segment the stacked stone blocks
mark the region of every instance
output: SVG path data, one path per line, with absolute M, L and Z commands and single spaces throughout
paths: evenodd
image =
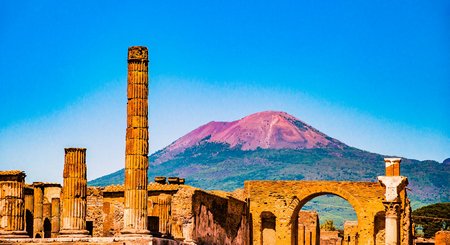
M 62 225 L 60 233 L 60 236 L 64 237 L 71 236 L 88 236 L 88 232 L 86 229 L 86 215 L 87 205 L 86 200 L 87 186 L 86 171 L 87 173 L 86 162 L 86 148 L 65 148 L 65 160 L 63 177 L 64 177 L 63 183 L 62 200 L 63 211 L 61 217 Z
M 148 51 L 146 47 L 136 46 L 128 48 L 128 57 L 127 114 L 126 143 L 124 197 L 124 228 L 121 233 L 125 235 L 142 234 L 149 234 L 147 226 L 147 210 L 148 158 Z

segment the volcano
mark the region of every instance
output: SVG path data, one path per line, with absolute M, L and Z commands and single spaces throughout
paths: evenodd
M 384 174 L 385 168 L 383 158 L 396 156 L 387 156 L 369 152 L 349 146 L 336 139 L 330 137 L 297 118 L 284 112 L 272 111 L 264 111 L 247 116 L 239 120 L 228 122 L 210 122 L 195 129 L 149 157 L 150 164 L 149 171 L 149 181 L 156 176 L 177 176 L 185 178 L 187 184 L 204 189 L 216 189 L 228 191 L 243 187 L 244 180 L 324 180 L 347 181 L 376 181 L 376 177 Z M 450 164 L 433 161 L 421 161 L 403 158 L 401 166 L 401 174 L 409 178 L 410 197 L 416 207 L 431 203 L 450 201 Z M 122 184 L 124 177 L 124 169 L 88 182 L 91 185 L 103 186 L 113 184 Z

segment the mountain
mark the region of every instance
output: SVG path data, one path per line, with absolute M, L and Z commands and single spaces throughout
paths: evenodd
M 263 179 L 272 180 L 330 180 L 375 181 L 377 176 L 384 175 L 384 156 L 354 148 L 328 136 L 302 121 L 284 112 L 267 111 L 253 114 L 233 122 L 211 122 L 192 131 L 161 150 L 150 156 L 149 180 L 157 176 L 178 176 L 186 178 L 186 183 L 198 187 L 206 189 L 219 189 L 229 191 L 243 187 L 244 180 L 259 180 Z M 435 161 L 421 161 L 403 158 L 401 167 L 402 175 L 409 177 L 410 196 L 415 207 L 431 203 L 450 201 L 450 164 L 439 163 Z M 97 185 L 122 184 L 124 175 L 122 170 L 99 178 L 89 182 L 90 185 Z

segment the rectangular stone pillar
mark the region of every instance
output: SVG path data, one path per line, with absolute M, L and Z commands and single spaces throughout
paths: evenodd
M 65 148 L 65 158 L 63 178 L 62 203 L 62 226 L 59 235 L 61 237 L 87 237 L 89 233 L 86 229 L 86 216 L 87 204 L 86 200 L 87 186 L 86 171 L 87 173 L 86 160 L 86 148 Z
M 125 161 L 124 206 L 124 227 L 120 234 L 124 235 L 135 236 L 147 235 L 150 234 L 147 227 L 148 167 L 148 48 L 140 46 L 133 46 L 128 49 L 128 76 L 127 95 L 128 99 L 127 106 L 126 152 Z
M 305 245 L 305 226 L 302 224 L 298 224 L 298 245 Z
M 34 210 L 34 189 L 32 185 L 26 185 L 24 189 L 25 201 L 25 228 L 29 237 L 33 237 L 33 224 L 34 220 L 33 216 Z
M 60 229 L 60 198 L 53 198 L 51 202 L 51 226 L 52 228 L 51 233 L 51 237 L 53 238 L 58 237 Z
M 24 214 L 25 210 L 24 197 L 25 173 L 18 170 L 13 170 L 11 171 L 0 171 L 0 238 L 23 238 L 28 237 L 24 225 Z
M 34 193 L 34 210 L 33 214 L 34 218 L 33 225 L 33 237 L 36 238 L 43 238 L 43 195 L 44 197 L 43 189 L 43 185 L 45 185 L 41 182 L 35 182 L 33 183 Z

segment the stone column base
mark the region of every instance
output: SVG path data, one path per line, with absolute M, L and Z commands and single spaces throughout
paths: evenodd
M 84 230 L 61 230 L 58 237 L 63 237 L 61 238 L 68 237 L 90 237 L 89 232 L 90 231 Z
M 152 237 L 149 230 L 145 230 L 129 229 L 123 229 L 121 232 L 120 236 L 131 237 Z
M 29 237 L 26 231 L 0 231 L 0 238 L 29 238 Z

